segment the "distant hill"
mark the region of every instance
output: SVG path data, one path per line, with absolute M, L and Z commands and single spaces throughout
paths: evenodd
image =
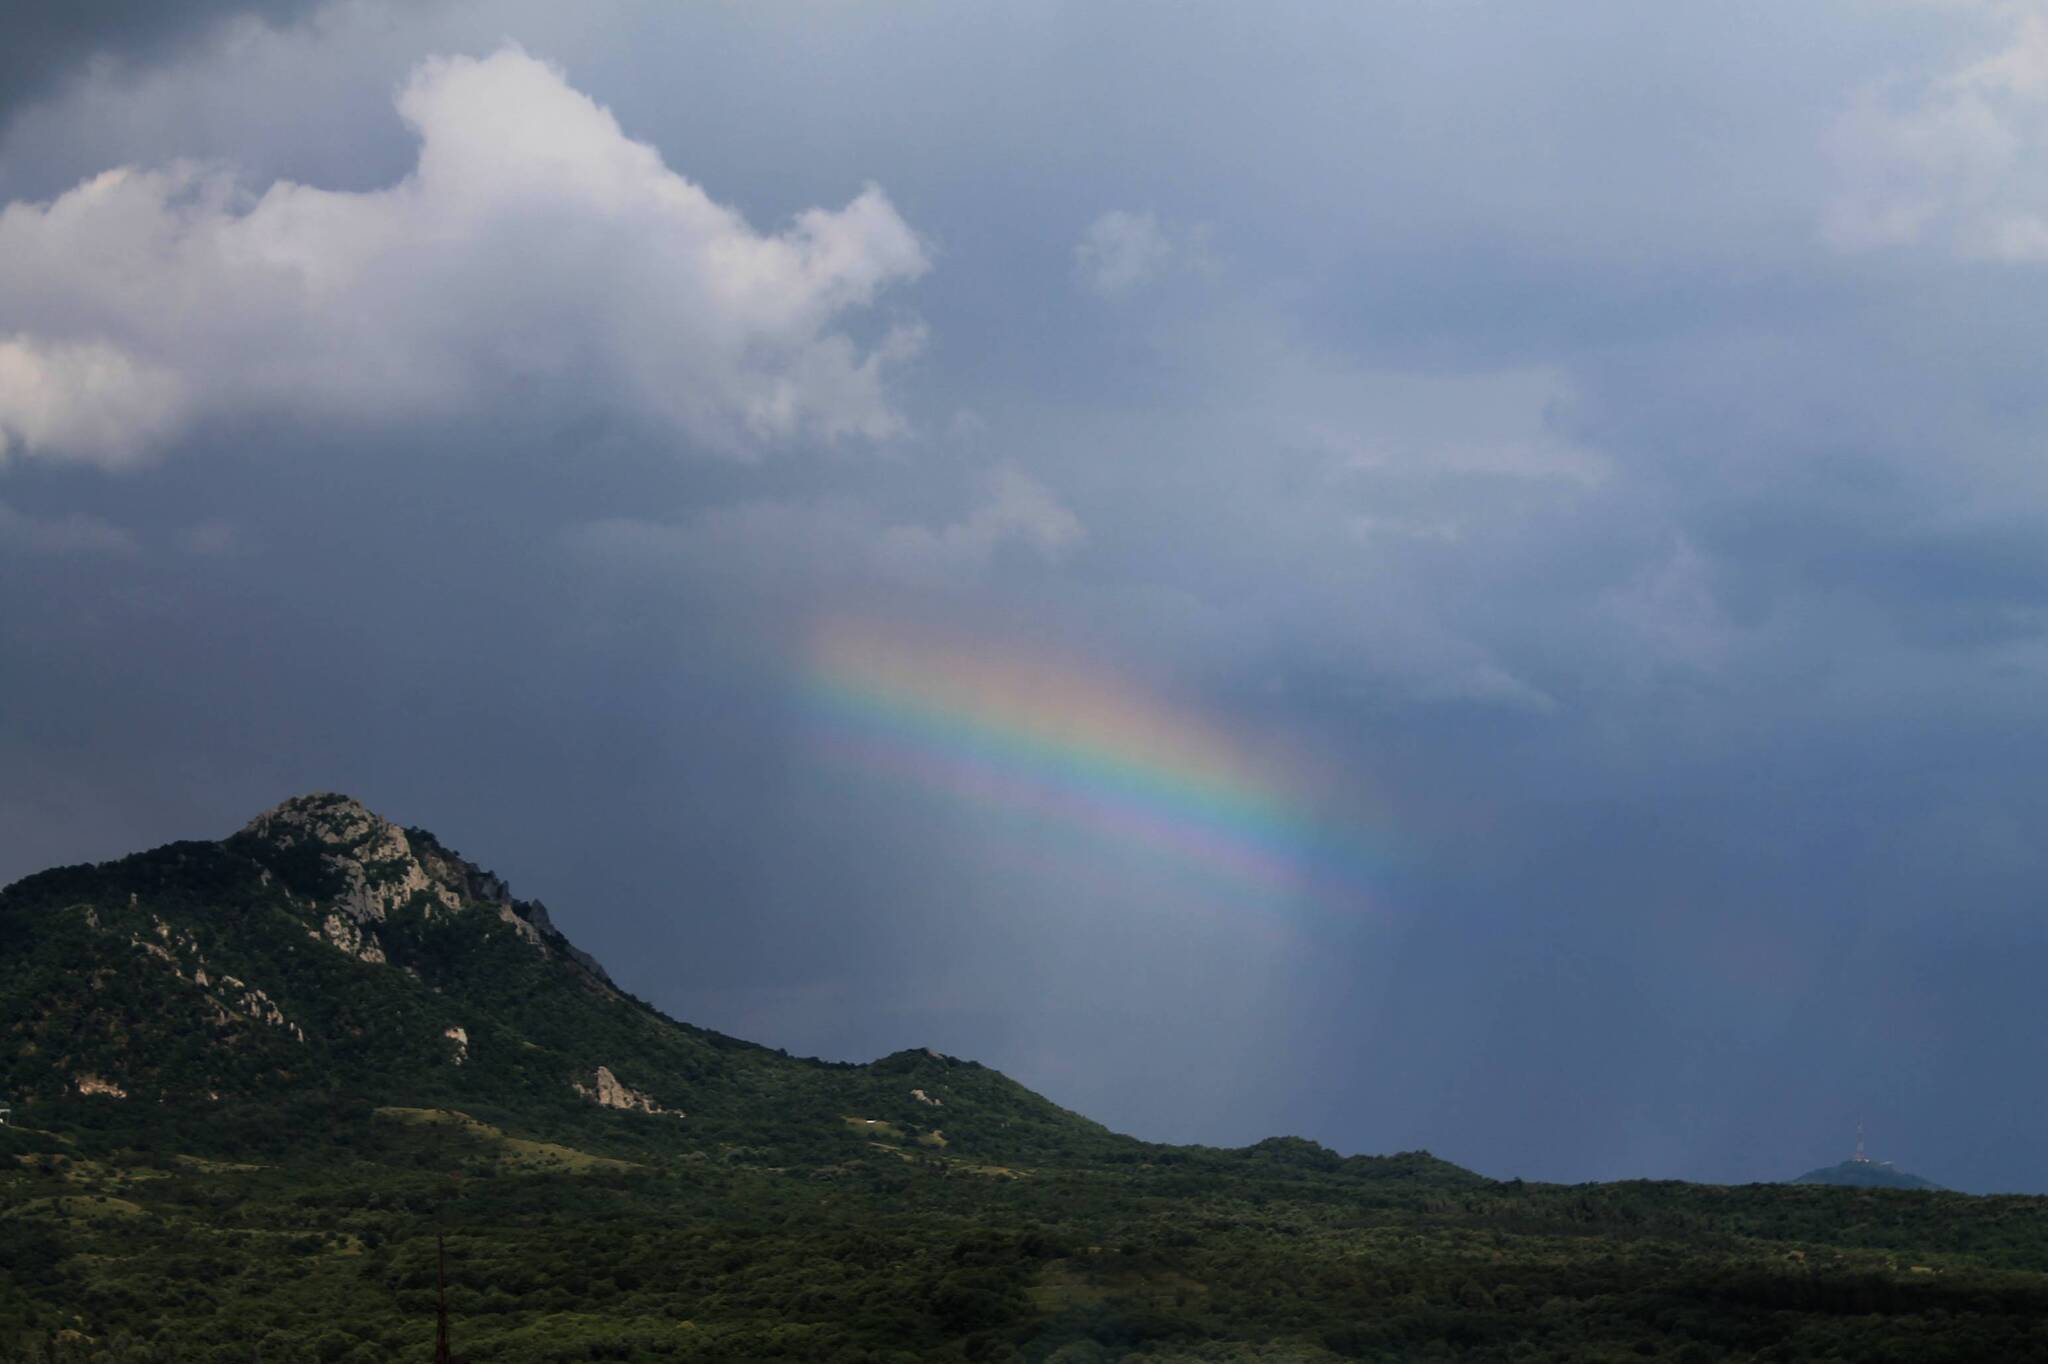
M 1850 1159 L 1833 1166 L 1807 1172 L 1791 1182 L 1798 1184 L 1815 1184 L 1875 1188 L 1939 1190 L 1943 1187 L 1923 1177 L 1900 1170 L 1888 1162 Z

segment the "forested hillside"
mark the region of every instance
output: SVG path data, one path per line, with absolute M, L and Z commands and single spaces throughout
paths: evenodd
M 674 1021 L 624 994 L 532 904 L 422 830 L 400 830 L 339 796 L 291 801 L 224 842 L 179 844 L 106 865 L 44 872 L 0 893 L 0 1092 L 16 1110 L 0 1139 L 0 1359 L 42 1361 L 377 1364 L 432 1355 L 437 1237 L 445 1236 L 456 1347 L 474 1361 L 661 1360 L 913 1361 L 936 1360 L 1975 1360 L 2048 1358 L 2048 1200 L 1794 1185 L 1723 1188 L 1662 1183 L 1567 1187 L 1492 1182 L 1423 1154 L 1349 1158 L 1296 1138 L 1236 1150 L 1160 1146 L 1118 1136 L 979 1065 L 913 1048 L 862 1066 L 807 1061 Z

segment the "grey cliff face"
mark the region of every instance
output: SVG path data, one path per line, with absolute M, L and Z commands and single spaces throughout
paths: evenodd
M 601 965 L 562 936 L 538 901 L 519 901 L 502 878 L 455 854 L 423 830 L 407 830 L 377 814 L 352 797 L 336 793 L 315 793 L 291 798 L 255 818 L 241 830 L 240 837 L 260 840 L 280 850 L 311 849 L 340 885 L 330 904 L 310 906 L 317 922 L 308 935 L 361 960 L 382 963 L 386 956 L 374 930 L 395 910 L 410 905 L 430 915 L 490 911 L 544 956 L 564 956 L 596 989 L 615 989 Z

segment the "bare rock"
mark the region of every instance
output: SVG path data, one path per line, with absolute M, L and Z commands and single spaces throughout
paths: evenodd
M 596 1067 L 594 1082 L 588 1086 L 578 1080 L 571 1083 L 577 1093 L 607 1108 L 656 1114 L 673 1113 L 677 1116 L 684 1116 L 680 1112 L 665 1109 L 656 1104 L 650 1096 L 623 1085 L 606 1065 Z
M 342 883 L 323 921 L 311 935 L 362 961 L 383 963 L 387 957 L 371 927 L 401 907 L 416 905 L 430 915 L 486 908 L 542 956 L 565 956 L 592 988 L 608 995 L 617 989 L 599 964 L 560 935 L 540 902 L 517 900 L 506 881 L 458 856 L 422 830 L 409 832 L 343 794 L 321 793 L 292 798 L 252 820 L 241 832 L 285 850 L 310 845 Z

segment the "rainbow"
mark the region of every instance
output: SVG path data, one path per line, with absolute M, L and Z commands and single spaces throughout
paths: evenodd
M 803 696 L 821 745 L 830 756 L 956 799 L 1011 812 L 1124 850 L 1145 849 L 1181 867 L 1265 893 L 1306 894 L 1354 905 L 1366 899 L 1366 861 L 1354 845 L 1323 825 L 1307 803 L 1292 795 L 1285 768 L 1258 758 L 1212 723 L 1107 672 L 987 645 L 837 617 L 821 624 L 812 635 Z

